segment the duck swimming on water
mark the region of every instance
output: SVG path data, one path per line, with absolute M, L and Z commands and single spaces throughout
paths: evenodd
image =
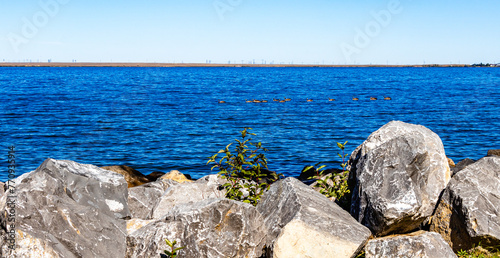
M 219 100 L 218 103 L 227 103 L 225 101 L 221 100 Z
M 384 100 L 391 100 L 391 97 L 388 97 L 384 96 Z
M 357 101 L 360 99 L 356 97 L 353 97 L 352 100 Z

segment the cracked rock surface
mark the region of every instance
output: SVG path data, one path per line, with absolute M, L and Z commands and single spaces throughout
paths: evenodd
M 350 158 L 350 172 L 349 181 L 352 191 L 351 214 L 360 222 L 371 229 L 376 236 L 383 236 L 395 232 L 402 233 L 412 231 L 429 218 L 432 214 L 440 194 L 450 180 L 450 170 L 442 142 L 438 135 L 423 126 L 410 124 L 398 121 L 392 121 L 370 135 L 365 142 L 354 150 Z

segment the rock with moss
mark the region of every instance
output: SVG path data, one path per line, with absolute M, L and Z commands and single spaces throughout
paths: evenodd
M 438 257 L 441 258 L 452 258 L 457 257 L 450 247 L 439 234 L 432 232 L 419 231 L 410 234 L 390 236 L 370 240 L 365 247 L 365 258 L 398 258 L 411 257 L 434 258 Z
M 441 193 L 451 178 L 450 170 L 442 142 L 438 135 L 423 126 L 404 123 L 399 121 L 392 121 L 370 135 L 366 141 L 354 150 L 350 158 L 350 167 L 349 184 L 352 190 L 351 214 L 360 222 L 371 229 L 376 236 L 383 236 L 394 232 L 403 233 L 412 231 L 417 228 L 431 216 Z
M 23 175 L 15 179 L 16 191 L 16 204 L 15 208 L 17 247 L 14 251 L 2 247 L 1 257 L 124 257 L 126 249 L 126 224 L 124 219 L 129 218 L 130 214 L 127 204 L 127 183 L 123 176 L 91 165 L 81 164 L 71 161 L 48 159 L 34 171 Z M 8 224 L 8 214 L 6 205 L 6 194 L 0 200 L 0 225 Z M 0 229 L 2 235 L 6 234 L 5 229 Z
M 441 198 L 431 222 L 430 230 L 440 233 L 455 251 L 463 250 L 467 250 L 480 243 L 484 247 L 500 247 L 500 157 L 494 156 L 489 157 L 485 157 L 470 165 L 469 165 L 454 176 L 446 188 Z
M 257 208 L 264 217 L 267 230 L 267 237 L 268 257 L 351 257 L 361 249 L 371 235 L 370 230 L 356 221 L 344 210 L 321 194 L 294 178 L 286 178 L 273 184 L 263 196 Z
M 146 225 L 129 235 L 127 239 L 127 257 L 157 257 L 165 250 L 170 250 L 164 240 L 177 241 L 176 247 L 186 247 L 179 251 L 179 257 L 261 257 L 265 241 L 266 232 L 262 217 L 254 206 L 241 202 L 222 198 L 220 199 L 208 199 L 198 202 L 186 203 L 175 206 L 162 218 Z

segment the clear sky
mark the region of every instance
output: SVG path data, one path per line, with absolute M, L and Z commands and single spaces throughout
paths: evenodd
M 119 0 L 0 0 L 0 61 L 44 61 L 113 62 L 193 62 L 204 63 L 210 59 L 212 63 L 245 62 L 265 63 L 350 64 L 443 64 L 456 63 L 467 64 L 483 62 L 500 63 L 500 0 L 473 1 L 469 0 L 372 0 L 286 0 L 151 0 L 145 1 Z

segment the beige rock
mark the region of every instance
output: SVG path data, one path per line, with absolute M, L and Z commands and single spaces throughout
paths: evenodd
M 179 182 L 179 183 L 192 182 L 194 181 L 190 180 L 183 174 L 177 170 L 173 170 L 168 173 L 160 177 L 160 179 L 168 179 Z
M 355 253 L 359 247 L 359 245 L 332 235 L 321 232 L 311 227 L 302 221 L 298 220 L 293 220 L 286 225 L 283 229 L 274 245 L 274 250 L 273 257 L 278 258 L 283 258 L 324 257 L 351 257 L 353 253 Z
M 448 163 L 448 165 L 451 167 L 449 168 L 454 167 L 456 166 L 456 165 L 452 159 L 447 157 Z
M 150 180 L 144 175 L 138 171 L 128 166 L 124 165 L 121 165 L 117 166 L 105 166 L 100 168 L 102 168 L 113 172 L 118 173 L 124 176 L 129 188 L 132 187 L 141 185 L 150 182 Z

